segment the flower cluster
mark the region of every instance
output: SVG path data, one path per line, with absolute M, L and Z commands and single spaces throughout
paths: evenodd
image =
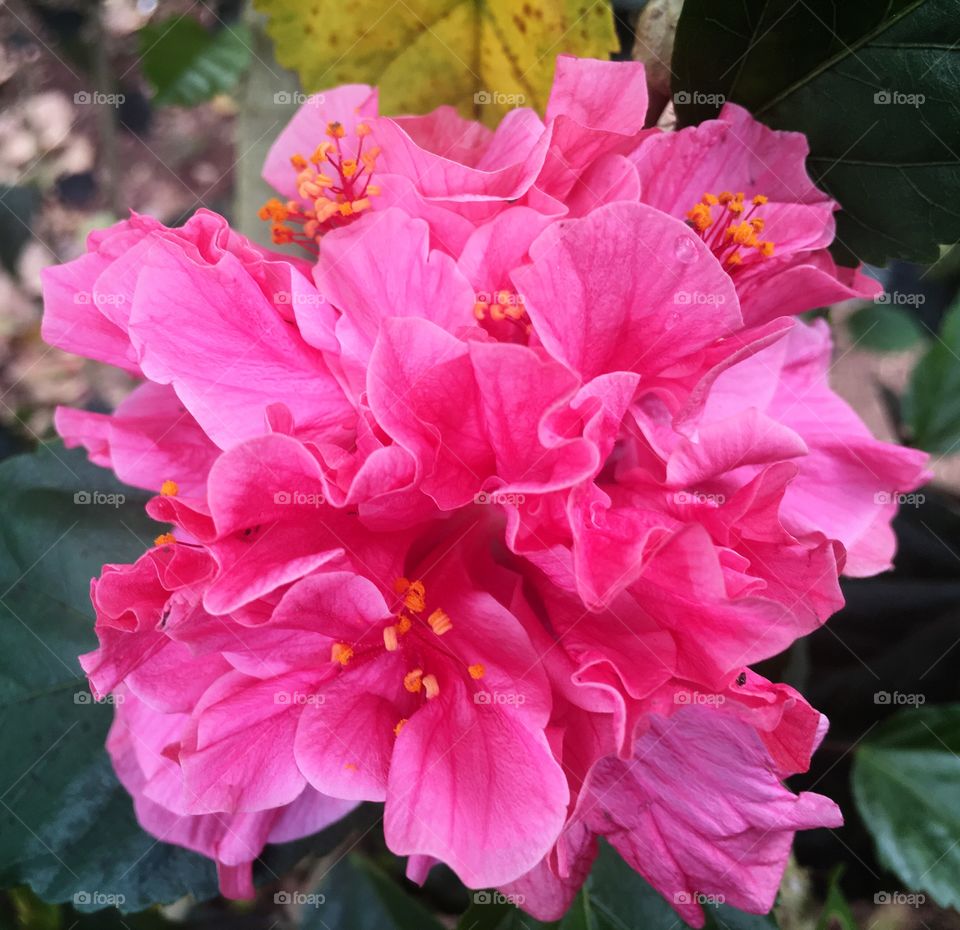
M 769 130 L 732 104 L 703 125 L 672 132 L 644 128 L 646 89 L 641 65 L 560 58 L 546 117 L 518 108 L 493 132 L 445 107 L 423 117 L 378 117 L 375 89 L 350 85 L 309 100 L 273 145 L 264 174 L 281 195 L 262 209 L 277 242 L 299 244 L 303 258 L 263 251 L 205 210 L 175 230 L 138 215 L 91 236 L 87 255 L 45 273 L 46 340 L 144 379 L 113 415 L 60 409 L 58 431 L 124 480 L 157 493 L 147 508 L 163 530 L 135 565 L 107 565 L 91 586 L 100 648 L 81 658 L 95 694 L 122 693 L 108 747 L 146 830 L 215 858 L 226 895 L 252 895 L 251 864 L 265 844 L 311 834 L 364 800 L 384 802 L 384 837 L 418 882 L 443 861 L 470 887 L 500 887 L 540 919 L 555 919 L 570 904 L 604 837 L 694 926 L 705 894 L 755 913 L 770 909 L 795 830 L 841 823 L 833 801 L 786 788 L 783 779 L 806 768 L 827 723 L 798 693 L 749 669 L 819 626 L 842 605 L 838 576 L 875 574 L 891 565 L 895 499 L 925 479 L 923 455 L 879 442 L 827 385 L 831 346 L 826 324 L 799 321 L 800 312 L 879 289 L 857 270 L 836 267 L 828 252 L 836 205 L 807 178 L 803 137 Z

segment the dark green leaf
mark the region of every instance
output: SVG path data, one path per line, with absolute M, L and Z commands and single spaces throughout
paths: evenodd
M 902 399 L 902 415 L 911 432 L 916 445 L 930 452 L 943 453 L 954 451 L 960 438 L 960 304 L 957 304 L 944 319 L 939 337 L 914 368 L 908 388 Z
M 842 204 L 836 235 L 840 258 L 882 264 L 891 256 L 930 262 L 938 257 L 938 245 L 960 239 L 960 158 L 957 154 L 956 129 L 960 113 L 960 5 L 957 0 L 847 0 L 842 4 L 831 0 L 751 0 L 719 4 L 712 0 L 686 0 L 679 23 L 673 57 L 674 92 L 689 95 L 677 106 L 681 122 L 694 123 L 717 115 L 717 96 L 746 106 L 757 118 L 777 129 L 804 131 L 811 143 L 808 167 L 815 181 Z
M 301 926 L 304 930 L 327 930 L 331 928 L 349 928 L 353 930 L 442 930 L 441 926 L 425 907 L 375 864 L 358 855 L 350 855 L 339 862 L 328 872 L 313 895 L 307 895 L 303 903 Z
M 915 345 L 923 338 L 924 332 L 922 328 L 910 312 L 899 307 L 883 304 L 878 304 L 865 307 L 857 311 L 848 319 L 847 324 L 858 348 L 865 348 L 880 352 L 902 351 Z
M 130 799 L 117 781 L 103 746 L 112 709 L 92 702 L 76 656 L 96 645 L 87 586 L 104 562 L 132 561 L 145 549 L 157 528 L 143 513 L 144 494 L 119 485 L 107 471 L 88 464 L 83 453 L 52 446 L 0 463 L 0 743 L 4 748 L 5 765 L 0 788 L 0 882 L 26 882 L 46 901 L 75 901 L 79 910 L 96 910 L 113 900 L 127 910 L 137 910 L 157 901 L 170 901 L 188 892 L 204 898 L 216 892 L 215 872 L 209 862 L 184 850 L 158 843 L 136 824 Z
M 589 877 L 586 887 L 590 904 L 597 917 L 598 930 L 632 930 L 635 926 L 652 930 L 667 930 L 688 926 L 679 920 L 673 908 L 606 843 L 602 843 L 600 854 Z M 723 904 L 712 903 L 706 898 L 702 907 L 706 916 L 705 927 L 711 930 L 776 930 L 776 924 L 772 917 L 746 914 Z
M 822 912 L 817 924 L 816 930 L 858 930 L 857 924 L 839 884 L 843 870 L 842 866 L 834 870 L 831 876 L 827 895 Z
M 154 89 L 156 103 L 192 106 L 207 100 L 219 93 L 231 90 L 250 61 L 250 32 L 245 25 L 225 25 L 217 31 L 209 32 L 195 19 L 184 15 L 144 27 L 140 33 L 140 45 L 144 72 Z
M 872 731 L 857 749 L 852 774 L 853 791 L 857 807 L 876 844 L 879 860 L 902 880 L 907 887 L 928 893 L 942 907 L 960 906 L 960 846 L 956 841 L 960 833 L 960 809 L 957 804 L 960 788 L 960 704 L 923 707 L 900 712 Z
M 9 271 L 14 271 L 21 249 L 32 237 L 31 228 L 32 218 L 40 201 L 40 194 L 33 187 L 19 186 L 13 187 L 0 184 L 0 204 L 3 208 L 0 215 L 3 221 L 0 225 L 0 261 Z
M 562 924 L 557 922 L 545 923 L 538 921 L 509 902 L 503 895 L 489 891 L 472 892 L 473 901 L 458 923 L 457 930 L 561 930 L 581 930 L 592 925 L 576 922 L 579 914 L 583 914 L 582 895 L 578 897 Z M 571 919 L 575 922 L 567 923 Z
M 600 853 L 584 887 L 561 922 L 544 924 L 534 920 L 507 902 L 495 892 L 474 892 L 474 903 L 461 918 L 457 930 L 589 930 L 680 930 L 689 926 L 680 920 L 672 907 L 606 843 L 601 843 Z M 773 917 L 752 915 L 703 899 L 707 930 L 778 930 Z

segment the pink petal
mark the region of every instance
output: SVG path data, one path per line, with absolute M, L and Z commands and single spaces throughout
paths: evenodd
M 649 731 L 637 741 L 634 760 L 627 762 L 610 757 L 599 762 L 590 775 L 590 791 L 581 804 L 577 815 L 586 819 L 597 833 L 605 834 L 632 867 L 641 873 L 689 923 L 702 927 L 703 917 L 697 894 L 716 895 L 732 906 L 753 913 L 766 913 L 772 908 L 796 830 L 842 824 L 839 808 L 825 797 L 808 793 L 793 795 L 769 769 L 768 751 L 750 727 L 736 718 L 713 708 L 697 707 L 681 711 L 668 720 L 652 718 Z
M 266 408 L 279 400 L 288 406 L 301 430 L 322 435 L 337 431 L 350 422 L 353 412 L 327 367 L 322 354 L 301 340 L 232 255 L 226 255 L 217 266 L 189 266 L 173 249 L 158 243 L 150 252 L 140 273 L 130 325 L 144 371 L 151 380 L 172 384 L 181 400 L 210 438 L 223 449 L 265 431 Z
M 261 174 L 268 184 L 288 198 L 297 198 L 296 174 L 289 160 L 296 153 L 308 158 L 326 137 L 327 123 L 340 122 L 351 136 L 358 122 L 376 117 L 378 105 L 377 90 L 367 85 L 350 84 L 309 96 L 270 148 Z
M 607 371 L 657 372 L 692 354 L 740 326 L 737 298 L 729 278 L 704 243 L 682 223 L 641 204 L 613 203 L 598 209 L 587 217 L 550 227 L 530 248 L 533 263 L 512 275 L 536 330 L 548 351 L 587 380 Z M 707 295 L 710 300 L 698 300 L 690 295 Z
M 384 826 L 387 844 L 396 855 L 433 855 L 447 863 L 469 887 L 480 888 L 512 881 L 534 867 L 552 845 L 563 823 L 568 797 L 566 780 L 542 736 L 522 728 L 508 710 L 492 704 L 473 704 L 462 686 L 451 679 L 451 685 L 409 720 L 397 739 L 389 777 Z

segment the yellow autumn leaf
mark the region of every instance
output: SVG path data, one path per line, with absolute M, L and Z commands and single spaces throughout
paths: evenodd
M 462 114 L 493 124 L 514 106 L 530 106 L 542 111 L 548 98 L 556 56 L 562 53 L 606 59 L 617 46 L 610 0 L 358 0 L 255 0 L 255 7 L 269 16 L 268 31 L 273 38 L 279 63 L 298 72 L 305 92 L 314 92 L 343 83 L 358 82 L 379 85 L 382 113 L 422 113 L 442 104 L 454 104 Z

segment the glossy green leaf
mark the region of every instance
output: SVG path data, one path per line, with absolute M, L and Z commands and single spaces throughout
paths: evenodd
M 547 924 L 536 921 L 506 901 L 496 892 L 474 892 L 474 902 L 458 923 L 458 930 L 593 930 L 680 930 L 688 925 L 681 921 L 672 907 L 606 843 L 601 843 L 600 853 L 583 888 L 561 921 Z M 778 930 L 773 916 L 748 914 L 705 898 L 703 907 L 706 917 L 706 930 Z
M 960 807 L 957 803 L 960 791 L 960 704 L 920 707 L 902 711 L 873 730 L 857 748 L 852 775 L 853 792 L 857 807 L 875 842 L 879 861 L 898 876 L 906 887 L 929 894 L 942 907 L 960 906 Z
M 417 899 L 370 860 L 352 853 L 332 867 L 316 889 L 301 900 L 301 927 L 305 930 L 327 930 L 331 928 L 349 928 L 353 930 L 442 930 L 441 925 Z
M 917 363 L 912 373 L 910 382 L 902 400 L 902 415 L 913 436 L 914 444 L 932 453 L 946 453 L 956 451 L 960 442 L 960 302 L 945 317 L 939 334 L 927 352 Z
M 831 876 L 827 894 L 821 914 L 818 920 L 816 930 L 859 930 L 853 914 L 840 886 L 840 880 L 843 870 L 842 866 L 834 870 Z
M 213 32 L 206 30 L 199 22 L 186 15 L 147 25 L 139 32 L 143 71 L 155 91 L 155 103 L 194 106 L 220 93 L 231 90 L 249 63 L 251 39 L 247 25 L 225 25 Z
M 815 181 L 842 204 L 838 220 L 837 249 L 840 259 L 884 264 L 892 256 L 932 262 L 939 254 L 938 246 L 960 239 L 960 159 L 956 137 L 960 108 L 960 10 L 957 0 L 845 0 L 751 0 L 719 4 L 712 0 L 686 0 L 679 23 L 673 57 L 674 89 L 680 121 L 691 124 L 715 116 L 723 99 L 741 104 L 773 128 L 805 132 L 810 144 L 808 168 Z
M 190 892 L 201 898 L 216 893 L 215 871 L 208 861 L 187 851 L 159 843 L 137 826 L 130 799 L 116 779 L 103 745 L 113 712 L 108 705 L 93 703 L 76 656 L 96 645 L 88 587 L 103 562 L 133 561 L 149 544 L 157 528 L 143 513 L 144 494 L 119 485 L 107 471 L 90 465 L 82 452 L 66 452 L 59 444 L 0 463 L 0 737 L 5 759 L 0 787 L 0 883 L 27 883 L 46 901 L 72 901 L 79 910 L 92 911 L 114 902 L 125 910 L 138 910 L 156 901 L 170 901 Z
M 908 349 L 919 343 L 924 338 L 924 330 L 909 310 L 885 304 L 868 305 L 855 312 L 847 321 L 847 325 L 858 348 L 864 348 L 879 352 L 893 352 Z

